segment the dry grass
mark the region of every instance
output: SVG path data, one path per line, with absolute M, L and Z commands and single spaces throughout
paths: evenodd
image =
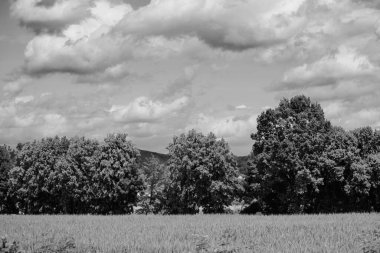
M 18 216 L 14 215 L 0 216 L 0 235 L 7 235 L 8 239 L 19 241 L 22 249 L 31 253 L 43 241 L 59 243 L 67 238 L 75 238 L 75 252 L 204 252 L 293 252 L 379 252 L 380 214 L 340 214 L 338 215 L 304 215 L 282 216 L 203 215 L 191 216 L 140 216 L 136 215 L 128 216 Z M 70 252 L 74 251 L 71 246 Z

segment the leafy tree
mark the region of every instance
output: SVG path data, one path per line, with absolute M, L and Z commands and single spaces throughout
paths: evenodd
M 4 146 L 0 146 L 0 213 L 5 213 L 12 212 L 13 208 L 13 206 L 12 199 L 8 197 L 9 179 L 9 173 L 13 166 L 14 166 L 15 158 L 15 151 L 10 148 L 10 147 L 3 145 Z
M 95 165 L 94 172 L 91 179 L 92 199 L 91 201 L 92 209 L 95 213 L 107 214 L 105 213 L 130 213 L 133 211 L 133 207 L 137 202 L 139 193 L 143 191 L 143 182 L 138 169 L 138 165 L 136 160 L 139 155 L 138 149 L 128 140 L 126 134 L 111 134 L 106 137 L 100 148 L 100 152 Z
M 56 184 L 61 186 L 57 194 L 61 197 L 65 213 L 89 213 L 93 212 L 91 208 L 91 203 L 94 196 L 93 178 L 96 173 L 96 166 L 100 153 L 100 145 L 98 141 L 84 138 L 84 137 L 79 138 L 75 137 L 70 140 L 70 144 L 64 161 L 57 162 L 57 172 L 60 166 L 65 172 L 66 177 L 60 176 L 56 178 L 62 182 Z
M 289 100 L 283 99 L 277 108 L 265 111 L 258 118 L 257 133 L 251 135 L 254 140 L 253 151 L 254 158 L 246 182 L 246 189 L 252 199 L 257 201 L 253 204 L 259 204 L 265 213 L 332 212 L 368 211 L 378 203 L 377 171 L 378 166 L 376 156 L 380 147 L 379 133 L 367 127 L 348 132 L 341 128 L 332 126 L 324 117 L 323 111 L 319 104 L 312 103 L 310 99 L 304 96 L 297 96 Z
M 371 185 L 369 196 L 370 201 L 371 209 L 372 210 L 379 212 L 380 210 L 380 153 L 376 153 L 378 154 L 373 154 L 368 156 L 367 159 L 367 163 L 370 168 L 370 173 L 371 177 L 370 181 Z
M 145 188 L 145 192 L 140 196 L 139 206 L 142 206 L 142 213 L 158 213 L 162 210 L 164 201 L 164 190 L 168 183 L 169 174 L 166 165 L 161 163 L 159 159 L 153 155 L 141 166 L 141 171 L 144 177 Z
M 371 154 L 377 153 L 380 152 L 380 137 L 378 132 L 373 130 L 372 128 L 367 126 L 368 127 L 364 127 L 353 130 L 352 133 L 355 137 L 357 141 L 357 148 L 358 148 L 360 152 L 360 156 L 364 158 L 365 157 Z
M 168 212 L 175 214 L 185 213 L 190 214 L 198 212 L 199 207 L 202 206 L 205 213 L 220 213 L 224 211 L 225 206 L 229 205 L 233 200 L 236 193 L 241 187 L 238 177 L 238 171 L 235 159 L 229 148 L 228 144 L 223 140 L 217 140 L 216 136 L 211 133 L 206 136 L 201 133 L 191 130 L 186 134 L 182 134 L 173 138 L 173 142 L 169 144 L 168 148 L 170 157 L 168 163 L 170 174 L 170 182 L 169 186 L 165 191 L 167 199 L 166 206 Z
M 247 179 L 247 189 L 253 199 L 258 199 L 263 211 L 267 213 L 279 213 L 312 212 L 315 199 L 318 194 L 318 188 L 323 182 L 319 165 L 319 158 L 324 150 L 324 143 L 325 137 L 331 129 L 331 123 L 324 118 L 324 114 L 320 105 L 316 103 L 312 103 L 310 99 L 304 96 L 297 96 L 289 100 L 283 99 L 277 108 L 267 110 L 260 115 L 257 120 L 257 132 L 251 136 L 254 141 L 253 150 L 254 161 Z
M 70 143 L 65 157 L 58 159 L 55 165 L 54 170 L 49 176 L 52 187 L 52 194 L 60 199 L 60 209 L 64 213 L 91 213 L 91 203 L 93 194 L 92 179 L 96 170 L 95 165 L 100 153 L 100 146 L 98 141 L 84 138 L 75 137 L 75 138 L 70 139 Z
M 15 199 L 18 209 L 25 213 L 37 214 L 38 213 L 56 213 L 60 211 L 58 208 L 60 199 L 53 195 L 51 191 L 51 173 L 54 173 L 54 168 L 57 161 L 65 155 L 69 145 L 69 140 L 65 137 L 56 137 L 54 138 L 47 138 L 40 141 L 35 141 L 31 143 L 25 143 L 17 154 L 16 161 L 16 167 L 11 170 L 9 174 L 10 177 L 9 182 L 11 196 Z

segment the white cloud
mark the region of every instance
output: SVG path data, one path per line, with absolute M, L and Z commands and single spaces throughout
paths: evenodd
M 235 107 L 235 109 L 240 110 L 244 110 L 249 108 L 249 107 L 243 104 L 241 105 L 239 105 Z
M 38 35 L 31 40 L 28 44 L 25 51 L 26 69 L 29 74 L 40 74 L 52 72 L 65 72 L 81 74 L 91 73 L 95 71 L 99 71 L 106 70 L 117 64 L 122 60 L 129 56 L 124 53 L 132 50 L 126 50 L 124 45 L 128 45 L 126 39 L 109 35 L 113 26 L 120 21 L 125 14 L 131 11 L 131 7 L 125 4 L 113 5 L 105 1 L 97 1 L 90 10 L 90 15 L 79 23 L 70 25 L 62 31 L 62 34 L 44 34 Z
M 222 138 L 227 138 L 229 139 L 239 137 L 244 137 L 249 140 L 250 133 L 256 131 L 256 122 L 257 114 L 249 117 L 236 117 L 232 116 L 219 118 L 212 117 L 201 113 L 197 117 L 194 123 L 190 125 L 187 129 L 191 129 L 194 128 L 201 131 L 206 133 L 208 132 L 212 132 L 218 137 Z
M 113 105 L 110 110 L 110 112 L 114 119 L 125 123 L 144 122 L 152 122 L 160 120 L 166 117 L 172 116 L 189 104 L 189 99 L 186 97 L 182 97 L 177 99 L 170 103 L 164 103 L 160 101 L 153 101 L 146 97 L 139 97 L 127 105 L 123 106 L 117 105 Z

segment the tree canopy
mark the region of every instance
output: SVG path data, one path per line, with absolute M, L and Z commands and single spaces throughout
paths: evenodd
M 257 202 L 261 205 L 262 212 L 271 213 L 304 213 L 362 211 L 379 208 L 374 196 L 369 196 L 377 191 L 371 183 L 377 169 L 374 161 L 370 167 L 367 156 L 378 152 L 379 145 L 377 132 L 373 132 L 371 128 L 364 128 L 349 132 L 337 127 L 333 127 L 329 121 L 325 119 L 323 111 L 320 105 L 311 101 L 307 96 L 297 96 L 288 100 L 284 98 L 276 109 L 269 109 L 262 113 L 258 118 L 257 132 L 251 135 L 254 142 L 252 153 L 254 158 L 246 180 L 247 193 Z
M 172 142 L 168 147 L 170 158 L 168 162 L 170 177 L 170 184 L 166 191 L 167 195 L 167 208 L 169 213 L 196 213 L 201 205 L 205 213 L 219 213 L 224 211 L 225 206 L 229 205 L 233 200 L 240 187 L 237 165 L 234 157 L 228 145 L 223 139 L 218 140 L 215 135 L 211 133 L 206 136 L 194 130 L 190 130 L 187 134 L 183 134 L 174 137 Z

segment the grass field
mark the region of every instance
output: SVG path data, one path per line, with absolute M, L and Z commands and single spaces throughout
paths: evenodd
M 63 238 L 75 238 L 75 252 L 377 252 L 380 240 L 380 214 L 367 214 L 309 215 L 277 216 L 209 215 L 181 216 L 146 216 L 142 215 L 120 216 L 18 216 L 14 215 L 0 216 L 0 235 L 7 235 L 8 240 L 16 240 L 20 242 L 20 247 L 28 252 L 38 252 L 38 247 L 45 241 L 59 241 Z M 364 251 L 363 247 L 368 247 Z

